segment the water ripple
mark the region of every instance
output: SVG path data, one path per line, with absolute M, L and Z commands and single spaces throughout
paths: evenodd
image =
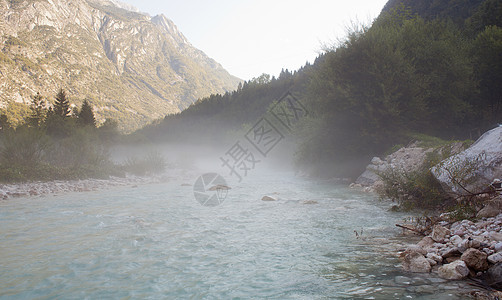
M 256 178 L 233 188 L 224 204 L 215 208 L 202 207 L 194 200 L 190 189 L 180 188 L 179 183 L 142 186 L 134 189 L 123 187 L 107 191 L 70 194 L 55 197 L 15 199 L 0 203 L 0 298 L 19 299 L 33 298 L 44 299 L 59 298 L 72 299 L 135 298 L 156 299 L 173 298 L 210 299 L 247 298 L 296 299 L 359 298 L 366 299 L 401 299 L 410 296 L 414 298 L 430 296 L 429 290 L 436 291 L 439 298 L 455 299 L 459 286 L 453 291 L 449 285 L 411 278 L 409 284 L 394 280 L 397 276 L 409 276 L 400 272 L 394 252 L 399 242 L 394 224 L 402 215 L 388 212 L 388 206 L 367 195 L 354 192 L 346 188 L 295 178 L 288 174 Z M 277 202 L 261 202 L 261 191 L 277 195 Z M 360 239 L 356 238 L 354 230 L 360 232 Z

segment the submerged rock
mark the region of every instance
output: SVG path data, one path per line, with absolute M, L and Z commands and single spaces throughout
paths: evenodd
M 314 200 L 305 200 L 307 201 L 303 201 L 302 204 L 309 205 L 319 204 L 318 203 L 318 202 Z
M 211 191 L 226 190 L 230 190 L 231 188 L 225 185 L 217 185 L 212 187 L 208 190 Z
M 269 196 L 265 196 L 260 200 L 265 201 L 276 201 L 278 200 L 274 198 Z

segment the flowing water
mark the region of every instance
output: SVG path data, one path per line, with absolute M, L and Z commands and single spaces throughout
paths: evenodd
M 395 226 L 405 215 L 388 212 L 389 205 L 371 196 L 329 183 L 296 178 L 289 174 L 273 174 L 247 178 L 243 183 L 232 186 L 224 203 L 216 207 L 201 206 L 194 198 L 193 187 L 181 185 L 189 179 L 172 179 L 166 183 L 62 195 L 11 199 L 0 203 L 0 299 L 228 299 L 232 298 L 309 299 L 417 299 L 460 299 L 463 283 L 448 283 L 427 275 L 412 275 L 401 272 L 395 253 L 404 239 Z M 279 198 L 277 202 L 265 202 L 260 200 L 264 194 Z

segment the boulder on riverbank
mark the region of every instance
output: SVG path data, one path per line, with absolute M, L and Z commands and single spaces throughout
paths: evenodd
M 471 248 L 470 248 L 464 252 L 461 257 L 461 260 L 465 262 L 467 266 L 468 267 L 476 271 L 485 271 L 488 269 L 489 265 L 487 259 L 487 254 L 477 249 Z
M 404 252 L 403 259 L 403 263 L 402 263 L 404 270 L 408 272 L 419 273 L 429 273 L 431 270 L 431 265 L 427 259 L 423 254 L 418 251 L 412 250 L 408 250 Z
M 488 189 L 493 180 L 502 178 L 502 127 L 500 126 L 487 132 L 482 136 L 469 148 L 447 159 L 431 170 L 434 175 L 441 184 L 444 190 L 454 196 L 464 196 L 484 191 Z
M 477 213 L 476 217 L 479 218 L 485 218 L 494 217 L 501 213 L 502 213 L 502 196 L 501 196 L 494 198 L 489 201 L 487 201 L 482 209 Z
M 384 184 L 378 174 L 387 170 L 390 168 L 410 171 L 415 170 L 422 164 L 426 157 L 426 154 L 434 150 L 431 148 L 420 147 L 418 142 L 414 142 L 408 146 L 400 149 L 384 158 L 383 160 L 378 157 L 373 158 L 363 174 L 356 179 L 355 184 L 367 188 L 371 188 L 373 189 Z
M 427 158 L 429 153 L 436 151 L 456 154 L 461 152 L 464 148 L 464 144 L 460 142 L 451 143 L 445 146 L 429 147 L 421 146 L 420 142 L 416 141 L 407 146 L 400 149 L 382 159 L 374 157 L 366 168 L 365 172 L 359 176 L 355 182 L 350 186 L 353 188 L 362 188 L 368 192 L 374 192 L 385 185 L 379 175 L 390 170 L 407 172 L 412 172 L 419 169 L 423 165 Z
M 443 279 L 454 280 L 458 280 L 466 278 L 469 274 L 469 270 L 467 266 L 464 261 L 460 260 L 458 260 L 451 263 L 443 265 L 438 269 L 438 273 L 439 277 Z

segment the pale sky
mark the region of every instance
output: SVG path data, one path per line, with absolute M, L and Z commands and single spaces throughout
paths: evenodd
M 308 61 L 312 62 L 319 53 L 323 44 L 333 44 L 337 39 L 345 36 L 345 28 L 355 21 L 369 24 L 380 12 L 388 0 L 235 0 L 121 0 L 153 16 L 161 13 L 173 21 L 193 45 L 221 64 L 230 73 L 246 81 L 263 73 L 277 76 L 282 69 L 296 70 Z

